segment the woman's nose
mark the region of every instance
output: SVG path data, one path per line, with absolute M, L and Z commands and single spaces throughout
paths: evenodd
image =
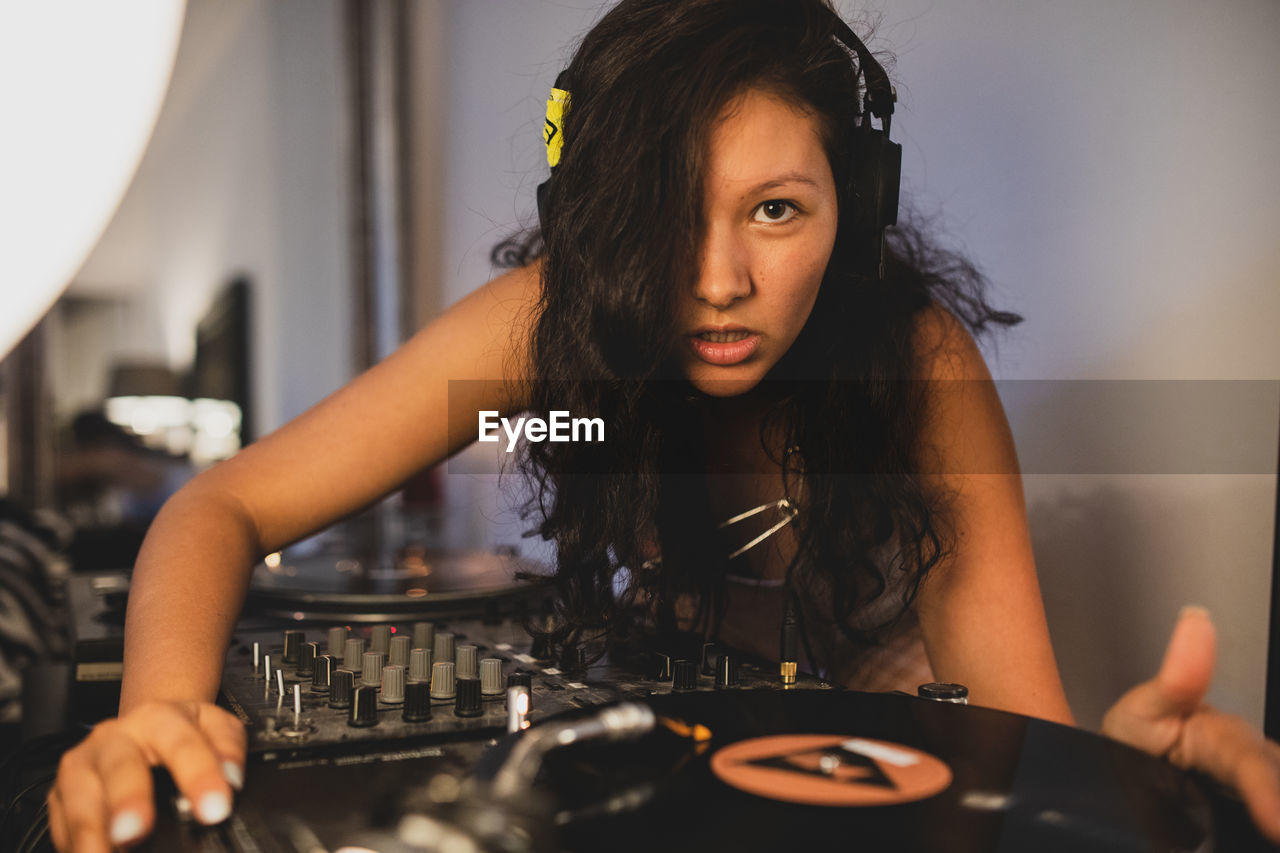
M 731 232 L 711 227 L 703 240 L 699 255 L 699 269 L 695 289 L 696 298 L 718 309 L 727 308 L 734 302 L 751 294 L 752 286 L 748 254 L 745 248 Z

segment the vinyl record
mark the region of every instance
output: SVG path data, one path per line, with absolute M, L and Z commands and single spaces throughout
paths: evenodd
M 663 726 L 636 740 L 620 743 L 583 743 L 549 752 L 534 786 L 551 800 L 561 849 L 572 851 L 749 851 L 850 849 L 880 851 L 1043 853 L 1077 851 L 1205 851 L 1213 849 L 1209 802 L 1194 779 L 1165 762 L 1083 730 L 993 710 L 924 700 L 900 694 L 812 691 L 728 691 L 655 697 L 648 702 L 660 719 L 675 721 L 674 728 L 705 726 L 711 738 L 700 744 Z M 492 777 L 518 735 L 491 752 L 479 770 L 480 778 Z
M 293 620 L 339 618 L 345 621 L 380 621 L 410 614 L 425 616 L 508 615 L 527 601 L 537 586 L 518 575 L 547 573 L 545 565 L 498 548 L 493 551 L 454 551 L 413 547 L 393 558 L 373 559 L 327 554 L 279 558 L 255 567 L 246 603 L 251 612 Z

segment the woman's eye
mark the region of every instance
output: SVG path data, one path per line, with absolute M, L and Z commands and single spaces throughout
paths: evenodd
M 753 221 L 771 224 L 779 224 L 789 221 L 797 215 L 798 211 L 796 207 L 792 202 L 776 199 L 766 201 L 760 204 L 753 215 Z

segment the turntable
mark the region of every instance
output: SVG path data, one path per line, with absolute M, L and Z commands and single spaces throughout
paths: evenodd
M 414 545 L 402 548 L 394 553 L 365 558 L 344 553 L 272 554 L 254 569 L 246 604 L 249 612 L 293 621 L 339 619 L 349 622 L 379 622 L 407 614 L 498 617 L 521 611 L 540 586 L 527 579 L 547 573 L 545 564 L 520 557 L 513 546 L 498 546 L 485 550 L 460 551 Z

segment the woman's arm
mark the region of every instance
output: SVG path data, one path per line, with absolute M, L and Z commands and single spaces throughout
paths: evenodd
M 299 417 L 196 478 L 167 503 L 151 527 L 134 570 L 126 622 L 122 713 L 147 699 L 212 699 L 217 692 L 223 655 L 256 560 L 374 502 L 420 470 L 447 457 L 477 438 L 477 410 L 522 408 L 519 379 L 527 366 L 526 333 L 539 288 L 537 268 L 532 267 L 510 272 L 475 291 L 421 331 L 402 348 Z M 182 654 L 185 665 L 173 668 L 174 654 Z
M 246 733 L 235 718 L 210 703 L 216 695 L 225 651 L 257 559 L 369 504 L 423 468 L 475 441 L 479 408 L 511 412 L 524 408 L 522 380 L 528 376 L 528 339 L 540 288 L 538 266 L 503 274 L 455 305 L 390 357 L 284 427 L 196 478 L 167 502 L 148 533 L 134 571 L 127 611 L 121 717 L 100 723 L 84 742 L 65 755 L 49 799 L 51 835 L 59 850 L 102 850 L 134 841 L 149 832 L 154 820 L 150 766 L 164 764 L 205 823 L 219 822 L 229 813 L 231 790 L 243 780 Z
M 922 379 L 927 381 L 925 424 L 921 436 L 922 474 L 953 497 L 954 554 L 934 569 L 921 585 L 917 605 L 929 660 L 937 679 L 965 684 L 974 703 L 1070 724 L 1074 723 L 1062 686 L 1051 644 L 1036 574 L 1016 453 L 1004 413 L 987 367 L 971 336 L 951 314 L 937 307 L 926 310 L 917 329 L 917 347 L 922 356 Z

